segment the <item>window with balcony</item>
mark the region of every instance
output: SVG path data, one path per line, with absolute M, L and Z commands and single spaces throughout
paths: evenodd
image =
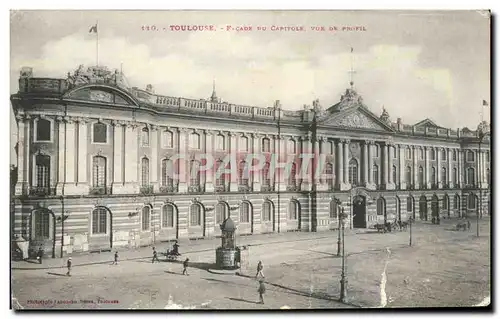
M 294 163 L 292 163 L 291 170 L 289 178 L 289 186 L 296 186 L 296 175 L 297 173 L 296 168 L 296 164 Z
M 425 184 L 424 179 L 424 171 L 422 166 L 419 166 L 418 177 L 418 179 L 420 187 Z
M 190 185 L 193 186 L 199 186 L 200 184 L 200 162 L 196 160 L 192 160 L 190 163 Z
M 326 166 L 325 171 L 326 179 L 326 183 L 331 189 L 334 185 L 334 177 L 333 166 L 331 163 L 327 163 Z
M 431 167 L 431 181 L 433 184 L 437 184 L 437 180 L 436 169 L 435 167 Z
M 447 175 L 447 171 L 446 167 L 442 167 L 441 172 L 441 181 L 443 184 L 447 184 L 448 182 Z
M 358 177 L 358 163 L 355 159 L 351 159 L 349 162 L 349 183 L 352 185 L 358 185 L 359 182 Z
M 393 183 L 398 184 L 398 181 L 397 168 L 394 164 L 392 167 L 392 179 Z
M 239 182 L 241 186 L 248 186 L 249 182 L 249 175 L 248 168 L 245 161 L 241 161 L 239 164 L 238 171 L 238 176 Z
M 447 160 L 447 149 L 444 148 L 441 152 L 442 154 L 442 160 L 445 161 Z
M 94 123 L 93 126 L 93 143 L 107 143 L 107 125 L 103 123 Z
M 271 181 L 270 176 L 270 163 L 268 162 L 266 162 L 263 167 L 262 172 L 262 182 L 261 180 L 262 186 L 270 186 L 271 183 L 269 182 Z
M 452 178 L 452 182 L 455 186 L 455 188 L 458 182 L 458 172 L 457 168 L 453 168 Z
M 474 168 L 470 167 L 466 169 L 466 184 L 469 186 L 473 186 L 476 184 L 475 177 L 475 172 Z
M 95 156 L 93 157 L 92 168 L 93 168 L 92 173 L 92 186 L 95 188 L 105 188 L 107 183 L 106 182 L 106 158 L 102 156 Z
M 412 184 L 412 170 L 411 166 L 407 166 L 406 169 L 405 176 L 406 174 L 405 180 L 407 184 Z
M 141 184 L 144 188 L 145 187 L 149 186 L 149 160 L 147 157 L 143 157 L 141 161 Z
M 169 159 L 163 159 L 161 163 L 161 186 L 166 187 L 172 187 L 173 185 L 173 178 L 174 174 L 173 165 L 172 161 Z
M 50 185 L 50 156 L 40 154 L 35 157 L 36 165 L 36 170 L 35 172 L 36 176 L 35 181 L 36 179 L 36 187 L 38 188 L 47 189 L 47 192 Z

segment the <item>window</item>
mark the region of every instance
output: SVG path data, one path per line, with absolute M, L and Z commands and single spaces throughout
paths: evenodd
M 467 178 L 466 183 L 470 186 L 472 186 L 476 184 L 475 179 L 475 172 L 474 168 L 470 167 L 468 169 L 467 167 L 467 172 L 466 176 Z
M 297 201 L 293 200 L 292 200 L 289 205 L 289 220 L 297 220 L 298 218 L 298 214 L 299 206 Z
M 238 174 L 240 185 L 247 186 L 249 181 L 248 170 L 247 166 L 246 168 L 246 163 L 245 161 L 241 161 L 239 164 L 238 170 Z
M 393 158 L 396 159 L 397 157 L 397 148 L 395 147 L 390 147 L 392 150 Z
M 269 173 L 270 167 L 270 163 L 268 162 L 267 161 L 264 165 L 262 172 L 262 185 L 265 186 L 269 186 L 270 184 L 270 177 Z
M 453 185 L 457 185 L 458 177 L 458 173 L 457 168 L 453 168 L 452 181 Z
M 107 125 L 103 123 L 94 123 L 93 126 L 93 143 L 107 143 Z
M 297 175 L 296 168 L 296 164 L 294 163 L 292 163 L 290 175 L 289 180 L 289 185 L 291 186 L 295 186 L 296 184 L 296 173 Z
M 227 217 L 227 204 L 225 203 L 220 202 L 216 205 L 215 210 L 215 222 L 217 225 L 222 224 L 222 223 Z
M 50 157 L 46 155 L 44 155 L 38 154 L 35 159 L 36 163 L 36 177 L 37 187 L 42 187 L 46 188 L 50 187 Z
M 474 162 L 475 160 L 475 155 L 473 151 L 469 150 L 467 152 L 467 162 Z
M 333 187 L 334 181 L 334 177 L 333 166 L 331 163 L 327 163 L 326 166 L 325 172 L 326 178 L 326 182 L 329 187 Z
M 200 162 L 195 160 L 192 160 L 190 164 L 190 185 L 195 186 L 199 186 L 200 184 Z
M 141 218 L 142 224 L 142 231 L 148 231 L 150 228 L 150 207 L 148 206 L 144 206 L 142 209 L 142 214 Z
M 436 160 L 436 152 L 434 148 L 431 148 L 430 151 L 431 160 Z
M 442 154 L 442 160 L 445 161 L 447 160 L 447 149 L 444 148 L 441 152 Z
M 385 200 L 383 198 L 379 198 L 377 201 L 377 215 L 385 215 Z
M 453 149 L 452 154 L 453 161 L 457 161 L 457 152 L 458 151 L 454 150 Z
M 467 208 L 470 209 L 475 209 L 476 207 L 476 196 L 472 193 L 471 192 L 468 196 L 467 201 Z
M 459 207 L 460 199 L 459 195 L 455 195 L 454 198 L 453 208 L 456 209 L 460 208 Z
M 199 134 L 195 133 L 191 133 L 189 137 L 189 148 L 192 149 L 196 149 L 196 150 L 200 149 L 200 138 Z
M 288 143 L 288 152 L 291 153 L 296 153 L 296 142 L 293 140 L 289 140 Z
M 329 147 L 329 152 L 330 150 L 329 154 L 333 154 L 335 153 L 335 149 L 334 142 L 330 142 L 328 143 Z
M 335 200 L 332 200 L 330 203 L 330 219 L 337 219 L 338 217 L 338 208 L 337 204 Z
M 162 228 L 170 228 L 174 227 L 174 206 L 170 204 L 167 204 L 162 207 Z
M 374 147 L 374 151 L 375 149 L 374 153 L 374 157 L 377 157 L 378 159 L 380 150 L 379 145 L 375 144 Z
M 247 202 L 242 202 L 240 206 L 240 223 L 249 223 L 250 221 L 250 204 Z
M 444 195 L 443 200 L 442 209 L 444 210 L 448 210 L 449 208 L 449 199 L 448 195 Z
M 420 185 L 422 186 L 424 183 L 424 171 L 422 166 L 419 166 L 418 178 L 419 184 Z
M 149 186 L 149 159 L 145 157 L 143 157 L 141 163 L 141 185 L 144 186 Z
M 51 139 L 51 121 L 50 121 L 46 119 L 38 119 L 36 123 L 36 140 L 39 141 L 50 141 Z
M 216 174 L 216 186 L 224 186 L 225 184 L 225 175 L 223 166 L 223 162 L 222 160 L 218 160 L 216 164 L 216 169 L 217 167 Z
M 406 169 L 406 177 L 405 179 L 406 183 L 411 184 L 412 182 L 412 168 L 409 166 L 407 166 Z
M 431 182 L 434 184 L 438 183 L 437 182 L 436 169 L 437 168 L 433 167 L 431 169 Z
M 441 176 L 441 182 L 445 184 L 447 184 L 447 171 L 445 167 L 442 167 Z
M 410 159 L 412 158 L 411 149 L 408 147 L 406 147 L 405 150 L 405 157 L 406 159 Z
M 270 152 L 270 142 L 269 138 L 263 138 L 262 143 L 262 152 Z
M 173 186 L 173 165 L 171 160 L 169 159 L 163 159 L 161 163 L 161 185 L 164 186 Z
M 351 159 L 349 163 L 349 183 L 352 185 L 357 185 L 358 183 L 358 164 L 356 160 L 355 159 Z
M 49 213 L 45 211 L 35 211 L 32 216 L 33 216 L 34 220 L 34 238 L 37 239 L 47 239 L 51 238 L 50 231 L 50 217 L 51 217 Z
M 489 185 L 491 182 L 490 178 L 491 178 L 490 174 L 490 170 L 488 167 L 486 170 L 486 180 Z
M 419 158 L 420 160 L 424 160 L 424 150 L 421 148 L 419 148 Z
M 190 226 L 201 226 L 201 205 L 196 203 L 190 206 Z
M 93 170 L 93 182 L 92 186 L 95 187 L 105 187 L 106 185 L 106 158 L 101 156 L 94 156 L 93 158 L 93 162 L 92 166 Z
M 149 146 L 149 129 L 146 127 L 144 127 L 141 131 L 141 140 L 142 146 Z
M 407 212 L 412 212 L 414 208 L 414 201 L 413 197 L 409 196 L 408 198 L 407 196 Z
M 100 207 L 95 209 L 94 209 L 92 213 L 92 233 L 95 234 L 106 234 L 107 232 L 107 210 L 104 208 Z
M 375 185 L 379 185 L 380 184 L 379 177 L 379 172 L 378 167 L 377 165 L 373 165 L 373 183 L 374 181 Z
M 394 165 L 393 164 L 392 171 L 392 177 L 393 183 L 397 183 L 398 179 L 397 178 L 397 167 Z
M 265 221 L 271 221 L 271 203 L 267 201 L 263 203 L 262 208 L 262 220 Z
M 242 151 L 247 152 L 249 148 L 248 145 L 248 138 L 245 136 L 241 136 L 239 140 L 239 150 Z
M 225 150 L 225 136 L 221 134 L 218 134 L 216 137 L 215 146 L 217 151 L 218 150 Z
M 173 132 L 166 130 L 162 132 L 162 134 L 163 146 L 166 148 L 173 148 Z

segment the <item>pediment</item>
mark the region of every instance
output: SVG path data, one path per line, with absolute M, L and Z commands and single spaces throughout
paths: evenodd
M 320 125 L 327 126 L 331 126 L 344 128 L 357 129 L 385 132 L 393 131 L 391 127 L 388 126 L 373 115 L 363 108 L 357 108 L 353 109 L 346 112 L 342 112 L 332 115 L 324 120 Z
M 436 128 L 442 128 L 439 126 L 434 122 L 430 119 L 427 118 L 419 122 L 414 125 L 415 128 L 423 128 L 427 127 Z
M 83 86 L 85 87 L 76 88 L 65 94 L 64 98 L 80 100 L 96 102 L 113 104 L 124 105 L 132 105 L 136 106 L 137 104 L 131 96 L 124 92 L 115 88 L 107 86 Z

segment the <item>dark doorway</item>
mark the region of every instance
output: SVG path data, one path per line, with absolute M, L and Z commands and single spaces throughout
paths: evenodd
M 353 227 L 356 228 L 366 228 L 366 198 L 363 196 L 357 195 L 359 196 L 354 197 L 352 205 L 353 209 Z
M 439 201 L 436 195 L 434 195 L 431 202 L 431 211 L 432 217 L 438 217 L 439 215 Z
M 424 195 L 420 197 L 419 204 L 419 214 L 420 220 L 424 220 L 427 221 L 427 200 L 425 196 Z

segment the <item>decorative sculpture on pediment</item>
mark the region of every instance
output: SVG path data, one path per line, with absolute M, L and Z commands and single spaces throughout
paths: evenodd
M 340 102 L 338 105 L 337 110 L 341 110 L 354 106 L 358 106 L 362 105 L 362 97 L 358 95 L 356 91 L 354 89 L 350 88 L 345 90 L 347 91 L 341 97 Z
M 376 124 L 373 120 L 369 119 L 367 116 L 357 112 L 353 113 L 341 118 L 339 122 L 337 124 L 340 126 L 358 128 L 363 128 L 381 130 L 380 126 Z
M 73 73 L 73 75 L 68 71 L 67 83 L 69 88 L 85 84 L 96 83 L 113 84 L 122 86 L 126 88 L 126 84 L 124 80 L 123 75 L 118 72 L 118 70 L 110 70 L 106 67 L 102 66 L 93 66 L 85 68 L 84 65 L 80 65 Z
M 383 107 L 383 111 L 380 117 L 380 120 L 387 124 L 387 125 L 391 125 L 390 118 L 389 114 L 385 108 L 386 107 Z
M 317 99 L 313 101 L 312 106 L 313 104 L 313 109 L 316 114 L 317 117 L 322 118 L 326 116 L 327 114 L 326 110 L 322 107 L 319 101 L 319 99 Z

